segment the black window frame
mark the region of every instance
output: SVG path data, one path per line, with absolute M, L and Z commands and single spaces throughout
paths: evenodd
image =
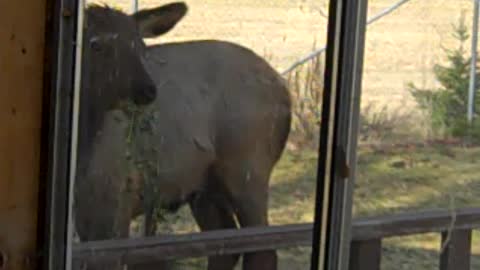
M 359 123 L 364 51 L 368 0 L 330 0 L 327 44 L 324 80 L 324 87 L 320 134 L 315 216 L 313 235 L 313 246 L 311 262 L 311 270 L 348 270 L 351 239 L 353 192 L 355 179 L 357 146 Z
M 347 270 L 350 244 L 351 212 L 356 160 L 356 148 L 358 128 L 367 5 L 367 0 L 330 0 L 326 62 L 324 93 L 322 108 L 322 123 L 320 131 L 320 141 L 317 180 L 315 215 L 313 234 L 311 265 L 311 270 Z M 83 0 L 51 0 L 48 6 L 47 55 L 49 56 L 47 85 L 49 93 L 46 102 L 48 109 L 44 115 L 44 122 L 48 127 L 44 141 L 48 152 L 47 175 L 40 203 L 41 265 L 41 269 L 58 270 L 68 269 L 70 261 L 70 213 L 72 186 L 70 180 L 74 164 L 70 158 L 75 151 L 75 114 L 78 108 L 78 82 L 80 68 L 78 59 L 81 54 L 81 42 L 77 43 L 80 37 L 83 17 Z
M 47 160 L 41 163 L 45 165 L 46 175 L 42 182 L 39 196 L 38 209 L 39 269 L 64 270 L 68 261 L 68 239 L 70 235 L 68 231 L 70 200 L 70 178 L 71 166 L 72 118 L 74 106 L 75 73 L 78 68 L 75 60 L 81 47 L 77 47 L 79 19 L 81 19 L 80 5 L 83 4 L 83 0 L 47 0 L 47 11 L 45 54 L 45 94 L 42 132 L 42 158 Z

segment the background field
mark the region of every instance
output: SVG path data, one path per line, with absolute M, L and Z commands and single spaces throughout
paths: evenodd
M 237 0 L 186 0 L 191 10 L 176 28 L 164 36 L 148 41 L 154 43 L 183 40 L 214 39 L 221 39 L 240 43 L 252 49 L 261 55 L 267 55 L 274 67 L 281 71 L 285 70 L 290 64 L 310 52 L 315 43 L 317 48 L 325 45 L 327 18 L 322 15 L 328 13 L 327 0 Z M 367 31 L 363 96 L 362 100 L 399 105 L 412 101 L 404 88 L 405 81 L 423 82 L 426 86 L 435 84 L 431 71 L 432 64 L 441 58 L 442 46 L 449 47 L 454 41 L 451 34 L 452 24 L 457 23 L 460 13 L 464 10 L 468 24 L 471 28 L 472 0 L 412 0 L 399 9 L 369 26 Z M 391 0 L 370 0 L 368 14 L 371 17 L 397 1 Z M 89 2 L 103 2 L 130 11 L 130 0 L 93 0 Z M 171 2 L 162 0 L 140 0 L 140 8 L 152 7 Z
M 382 135 L 368 139 L 369 143 L 400 142 L 407 140 L 424 140 L 425 122 L 405 86 L 410 81 L 422 87 L 431 87 L 437 84 L 432 73 L 433 64 L 444 61 L 443 48 L 453 48 L 452 24 L 456 24 L 463 11 L 467 19 L 467 26 L 471 29 L 472 2 L 465 0 L 412 0 L 394 12 L 368 27 L 365 54 L 362 103 L 363 108 L 371 107 L 374 111 L 384 106 L 388 108 L 379 115 L 384 119 L 376 131 Z M 438 146 L 419 148 L 404 148 L 388 147 L 379 149 L 361 145 L 359 152 L 357 181 L 354 202 L 354 216 L 367 216 L 429 208 L 449 208 L 480 205 L 480 148 Z M 224 0 L 186 0 L 191 10 L 182 22 L 167 35 L 147 42 L 152 43 L 200 39 L 221 39 L 239 43 L 252 49 L 269 60 L 277 70 L 282 71 L 298 59 L 308 54 L 314 48 L 325 45 L 327 0 Z M 312 150 L 291 148 L 285 154 L 276 169 L 271 182 L 271 193 L 270 216 L 272 225 L 312 221 L 315 180 L 316 153 Z M 383 270 L 416 269 L 438 269 L 439 236 L 434 235 L 387 239 L 382 264 Z M 197 230 L 187 208 L 182 208 L 178 215 L 169 216 L 167 222 L 161 224 L 159 231 L 163 233 L 174 232 L 179 233 Z M 294 248 L 280 251 L 281 269 L 307 269 L 310 254 L 307 249 Z M 369 0 L 369 18 L 391 5 L 395 0 Z M 479 234 L 474 234 L 474 269 L 480 269 Z M 195 260 L 181 263 L 179 269 L 200 268 L 204 260 Z M 140 8 L 154 7 L 171 1 L 140 0 Z M 125 0 L 102 1 L 128 11 L 131 3 Z

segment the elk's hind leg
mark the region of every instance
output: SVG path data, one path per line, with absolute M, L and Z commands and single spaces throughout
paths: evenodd
M 237 206 L 235 209 L 241 227 L 268 226 L 268 209 L 267 194 L 260 189 L 251 189 L 249 193 L 245 193 L 235 199 L 235 205 Z M 277 255 L 275 250 L 268 250 L 266 251 L 261 251 L 249 253 L 245 253 L 243 256 L 243 270 L 254 270 L 258 269 L 267 270 L 277 270 Z
M 233 214 L 230 207 L 225 207 L 225 205 L 221 205 L 209 194 L 203 193 L 196 196 L 189 202 L 192 213 L 197 223 L 202 231 L 208 231 L 220 229 L 238 228 L 237 227 Z M 233 270 L 238 261 L 240 255 L 222 255 L 220 256 L 210 256 L 208 259 L 208 270 Z M 214 191 L 207 189 L 206 193 Z
M 271 171 L 273 167 L 272 162 L 259 158 L 253 158 L 244 163 L 251 165 L 249 166 L 223 166 L 221 172 L 222 178 L 226 180 L 226 185 L 230 194 L 235 215 L 237 217 L 241 227 L 260 227 L 269 225 L 268 217 L 269 180 Z M 268 250 L 243 254 L 243 270 L 255 270 L 259 269 L 266 270 L 277 270 L 277 256 L 275 250 Z M 240 163 L 230 163 L 234 165 Z

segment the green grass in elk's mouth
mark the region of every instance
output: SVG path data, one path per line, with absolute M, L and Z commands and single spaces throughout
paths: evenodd
M 151 107 L 138 106 L 131 102 L 125 104 L 122 108 L 129 122 L 125 135 L 125 140 L 128 147 L 125 155 L 127 160 L 129 171 L 134 172 L 138 172 L 142 175 L 145 186 L 143 190 L 143 199 L 146 208 L 153 207 L 153 219 L 158 222 L 162 222 L 166 221 L 166 211 L 156 206 L 161 199 L 154 183 L 161 169 L 159 166 L 161 157 L 154 141 L 159 137 L 156 126 L 159 124 L 159 114 Z

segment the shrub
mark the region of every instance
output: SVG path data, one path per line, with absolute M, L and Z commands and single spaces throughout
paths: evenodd
M 468 95 L 470 75 L 470 65 L 471 57 L 466 57 L 465 42 L 469 39 L 468 31 L 462 16 L 458 25 L 454 27 L 454 37 L 458 42 L 458 47 L 453 50 L 444 49 L 447 60 L 447 65 L 435 64 L 433 70 L 434 74 L 441 87 L 434 89 L 420 89 L 412 83 L 408 83 L 408 88 L 420 108 L 425 111 L 430 118 L 431 128 L 435 136 L 459 138 L 464 138 L 469 135 L 476 140 L 480 140 L 480 122 L 478 119 L 478 113 L 474 114 L 475 121 L 471 126 L 467 121 Z M 478 91 L 476 91 L 475 107 L 480 107 L 480 101 Z M 477 83 L 476 90 L 479 88 Z
M 319 55 L 303 66 L 299 67 L 296 71 L 289 74 L 287 80 L 292 98 L 292 112 L 293 116 L 292 125 L 291 137 L 295 144 L 300 147 L 310 147 L 318 145 L 323 89 L 323 78 L 324 74 L 323 61 L 323 56 Z
M 361 109 L 359 121 L 359 142 L 366 143 L 373 143 L 386 142 L 393 143 L 397 141 L 403 141 L 414 134 L 411 129 L 408 128 L 411 122 L 410 120 L 412 117 L 409 113 L 401 112 L 399 108 L 392 108 L 385 105 L 379 108 L 370 102 Z

